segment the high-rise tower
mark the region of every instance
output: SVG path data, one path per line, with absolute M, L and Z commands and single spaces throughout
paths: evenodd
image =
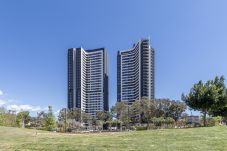
M 107 60 L 107 56 L 104 48 L 100 48 L 91 50 L 85 50 L 82 48 L 69 48 L 68 51 L 68 108 L 81 108 L 81 111 L 86 111 L 84 112 L 89 113 L 95 117 L 97 111 L 109 110 L 108 103 L 108 81 Z
M 117 62 L 117 100 L 118 102 L 123 101 L 128 101 L 128 104 L 132 104 L 135 100 L 138 100 L 144 97 L 146 97 L 149 99 L 153 99 L 155 96 L 155 63 L 155 56 L 154 49 L 150 47 L 150 40 L 148 39 L 142 39 L 137 43 L 132 46 L 134 47 L 127 50 L 118 51 Z

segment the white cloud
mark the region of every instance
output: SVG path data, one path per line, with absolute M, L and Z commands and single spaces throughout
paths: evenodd
M 0 96 L 4 94 L 3 91 L 0 90 Z
M 43 108 L 43 111 L 48 111 L 48 109 L 50 108 L 47 107 Z
M 0 107 L 3 107 L 7 109 L 8 110 L 16 111 L 17 113 L 21 111 L 28 111 L 32 114 L 36 114 L 34 113 L 42 111 L 47 111 L 48 109 L 48 107 L 42 108 L 39 106 L 35 106 L 28 104 L 24 104 L 20 103 L 23 101 L 19 101 L 15 99 L 0 99 Z M 0 96 L 4 95 L 3 91 L 0 90 Z
M 58 111 L 54 112 L 55 117 L 59 117 L 58 116 L 60 112 L 60 110 L 56 110 Z
M 2 100 L 0 100 L 0 106 L 2 106 L 6 104 L 6 101 Z
M 34 106 L 25 104 L 21 105 L 13 104 L 9 104 L 8 106 L 7 104 L 7 108 L 6 106 L 7 110 L 13 110 L 17 112 L 22 111 L 30 111 L 35 112 L 43 110 L 38 106 Z

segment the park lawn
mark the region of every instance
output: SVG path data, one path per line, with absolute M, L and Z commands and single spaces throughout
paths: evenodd
M 146 151 L 146 150 L 153 151 L 151 150 L 158 151 L 227 151 L 227 126 L 220 126 L 216 127 L 199 128 L 181 129 L 169 129 L 151 130 L 143 131 L 121 132 L 96 133 L 80 134 L 65 134 L 50 132 L 35 130 L 17 128 L 5 127 L 0 127 L 0 151 L 17 150 L 35 151 L 39 150 L 44 151 L 71 151 L 69 150 L 77 151 L 99 151 L 106 150 L 121 151 L 125 150 Z

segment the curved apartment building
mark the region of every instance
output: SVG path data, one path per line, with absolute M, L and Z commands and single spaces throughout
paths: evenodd
M 82 48 L 72 48 L 68 50 L 68 108 L 81 108 L 81 110 L 91 114 L 91 115 L 95 116 L 97 111 L 109 110 L 108 105 L 108 84 L 107 61 L 107 56 L 104 48 L 95 49 L 91 50 L 85 50 Z
M 132 104 L 135 100 L 139 100 L 143 97 L 148 97 L 146 98 L 152 99 L 155 97 L 154 80 L 154 58 L 155 60 L 154 53 L 154 49 L 150 47 L 150 43 L 149 39 L 142 39 L 136 44 L 134 44 L 133 48 L 126 50 L 118 51 L 117 62 L 117 100 L 118 102 L 123 101 L 128 101 L 128 104 Z

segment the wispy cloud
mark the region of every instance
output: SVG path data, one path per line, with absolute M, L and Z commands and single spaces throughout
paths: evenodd
M 48 107 L 42 107 L 29 104 L 25 103 L 22 102 L 24 101 L 19 101 L 15 99 L 3 98 L 1 98 L 0 101 L 0 107 L 4 107 L 5 109 L 14 111 L 18 113 L 18 112 L 23 111 L 28 111 L 33 115 L 37 114 L 35 113 L 37 112 L 44 111 L 48 111 Z M 3 91 L 0 90 L 0 96 L 4 95 Z M 57 112 L 53 112 L 57 115 L 59 112 L 60 111 L 55 111 Z
M 43 108 L 39 107 L 41 106 L 36 106 L 28 104 L 24 104 L 20 103 L 22 101 L 18 101 L 10 99 L 9 100 L 5 99 L 0 99 L 0 107 L 3 107 L 7 109 L 8 110 L 12 110 L 17 112 L 24 111 L 34 112 L 45 111 L 47 110 L 47 107 Z M 0 94 L 3 95 L 2 91 L 0 91 Z
M 6 101 L 2 100 L 0 100 L 0 107 L 6 104 Z
M 28 111 L 35 112 L 43 110 L 40 108 L 42 107 L 36 106 L 34 106 L 26 104 L 19 105 L 15 104 L 10 104 L 6 106 L 6 109 L 9 110 L 13 110 L 17 112 L 22 111 Z
M 55 117 L 59 117 L 58 116 L 60 112 L 60 110 L 56 110 L 58 111 L 54 112 Z
M 3 91 L 0 90 L 0 96 L 4 94 Z

